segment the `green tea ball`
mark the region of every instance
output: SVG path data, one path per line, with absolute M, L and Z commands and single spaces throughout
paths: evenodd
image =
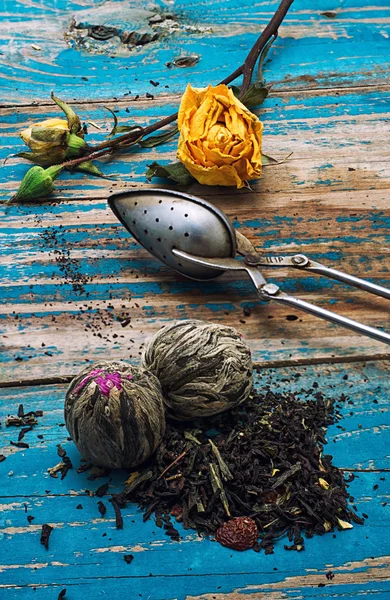
M 233 328 L 223 325 L 195 320 L 178 321 L 161 329 L 150 341 L 143 354 L 143 366 L 154 373 L 160 381 L 168 416 L 181 420 L 187 420 L 214 415 L 225 411 L 243 402 L 250 396 L 253 380 L 253 368 L 250 349 L 240 334 Z
M 120 362 L 108 362 L 102 361 L 84 370 L 73 379 L 66 393 L 65 406 L 65 419 L 68 430 L 81 455 L 94 465 L 113 468 L 134 468 L 151 456 L 160 443 L 165 431 L 165 417 L 160 382 L 151 372 Z

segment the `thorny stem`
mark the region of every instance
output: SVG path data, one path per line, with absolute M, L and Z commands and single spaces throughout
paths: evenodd
M 253 46 L 242 64 L 232 73 L 220 82 L 220 84 L 228 84 L 235 80 L 239 76 L 243 75 L 243 82 L 241 86 L 241 95 L 247 90 L 250 84 L 256 63 L 263 49 L 271 38 L 277 35 L 278 30 L 294 0 L 281 0 L 280 4 L 274 15 Z M 142 136 L 139 130 L 118 137 L 118 138 L 104 142 L 92 148 L 90 153 L 82 157 L 64 163 L 64 167 L 72 168 L 87 160 L 91 160 L 114 152 L 122 147 L 126 148 L 137 143 L 142 138 L 168 125 L 177 119 L 178 114 L 177 112 L 142 129 Z

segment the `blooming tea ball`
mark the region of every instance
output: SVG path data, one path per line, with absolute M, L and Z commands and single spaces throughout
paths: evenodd
M 174 322 L 158 331 L 148 344 L 143 355 L 143 366 L 154 373 L 160 381 L 168 415 L 179 420 L 190 420 L 194 418 L 211 416 L 228 410 L 246 400 L 251 392 L 253 380 L 253 368 L 250 349 L 239 333 L 232 327 L 196 320 Z
M 160 443 L 165 431 L 165 417 L 160 382 L 151 372 L 120 362 L 110 362 L 102 361 L 84 370 L 73 379 L 66 393 L 65 406 L 65 419 L 68 430 L 81 455 L 94 465 L 113 468 L 128 468 L 135 467 L 150 457 Z

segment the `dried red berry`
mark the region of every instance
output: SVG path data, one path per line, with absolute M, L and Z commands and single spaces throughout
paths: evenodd
M 258 534 L 258 530 L 255 522 L 250 517 L 237 517 L 225 523 L 216 531 L 215 538 L 219 543 L 227 547 L 237 550 L 245 550 L 253 547 L 257 540 Z

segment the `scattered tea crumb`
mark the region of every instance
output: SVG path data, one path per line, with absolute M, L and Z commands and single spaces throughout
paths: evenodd
M 43 524 L 42 527 L 41 535 L 40 539 L 40 543 L 48 550 L 49 540 L 53 527 L 47 524 Z
M 6 460 L 6 456 L 2 454 L 0 454 L 0 463 Z
M 106 493 L 110 484 L 106 483 L 101 486 L 95 491 L 95 495 L 99 497 L 103 497 Z
M 134 556 L 130 554 L 128 555 L 124 555 L 124 559 L 127 564 L 131 564 L 132 560 L 133 562 Z
M 121 514 L 121 511 L 119 506 L 114 498 L 111 498 L 110 501 L 112 504 L 115 512 L 116 524 L 116 528 L 119 529 L 123 529 L 123 518 Z
M 329 581 L 334 579 L 335 576 L 333 572 L 332 571 L 328 571 L 326 574 L 326 577 Z
M 66 589 L 62 589 L 64 590 L 61 590 L 58 596 L 58 600 L 61 600 L 65 597 L 66 593 Z
M 102 517 L 104 517 L 105 514 L 107 509 L 106 508 L 106 507 L 102 501 L 99 501 L 98 504 L 98 509 Z
M 76 509 L 83 509 L 83 508 L 82 504 L 80 504 L 76 506 Z

